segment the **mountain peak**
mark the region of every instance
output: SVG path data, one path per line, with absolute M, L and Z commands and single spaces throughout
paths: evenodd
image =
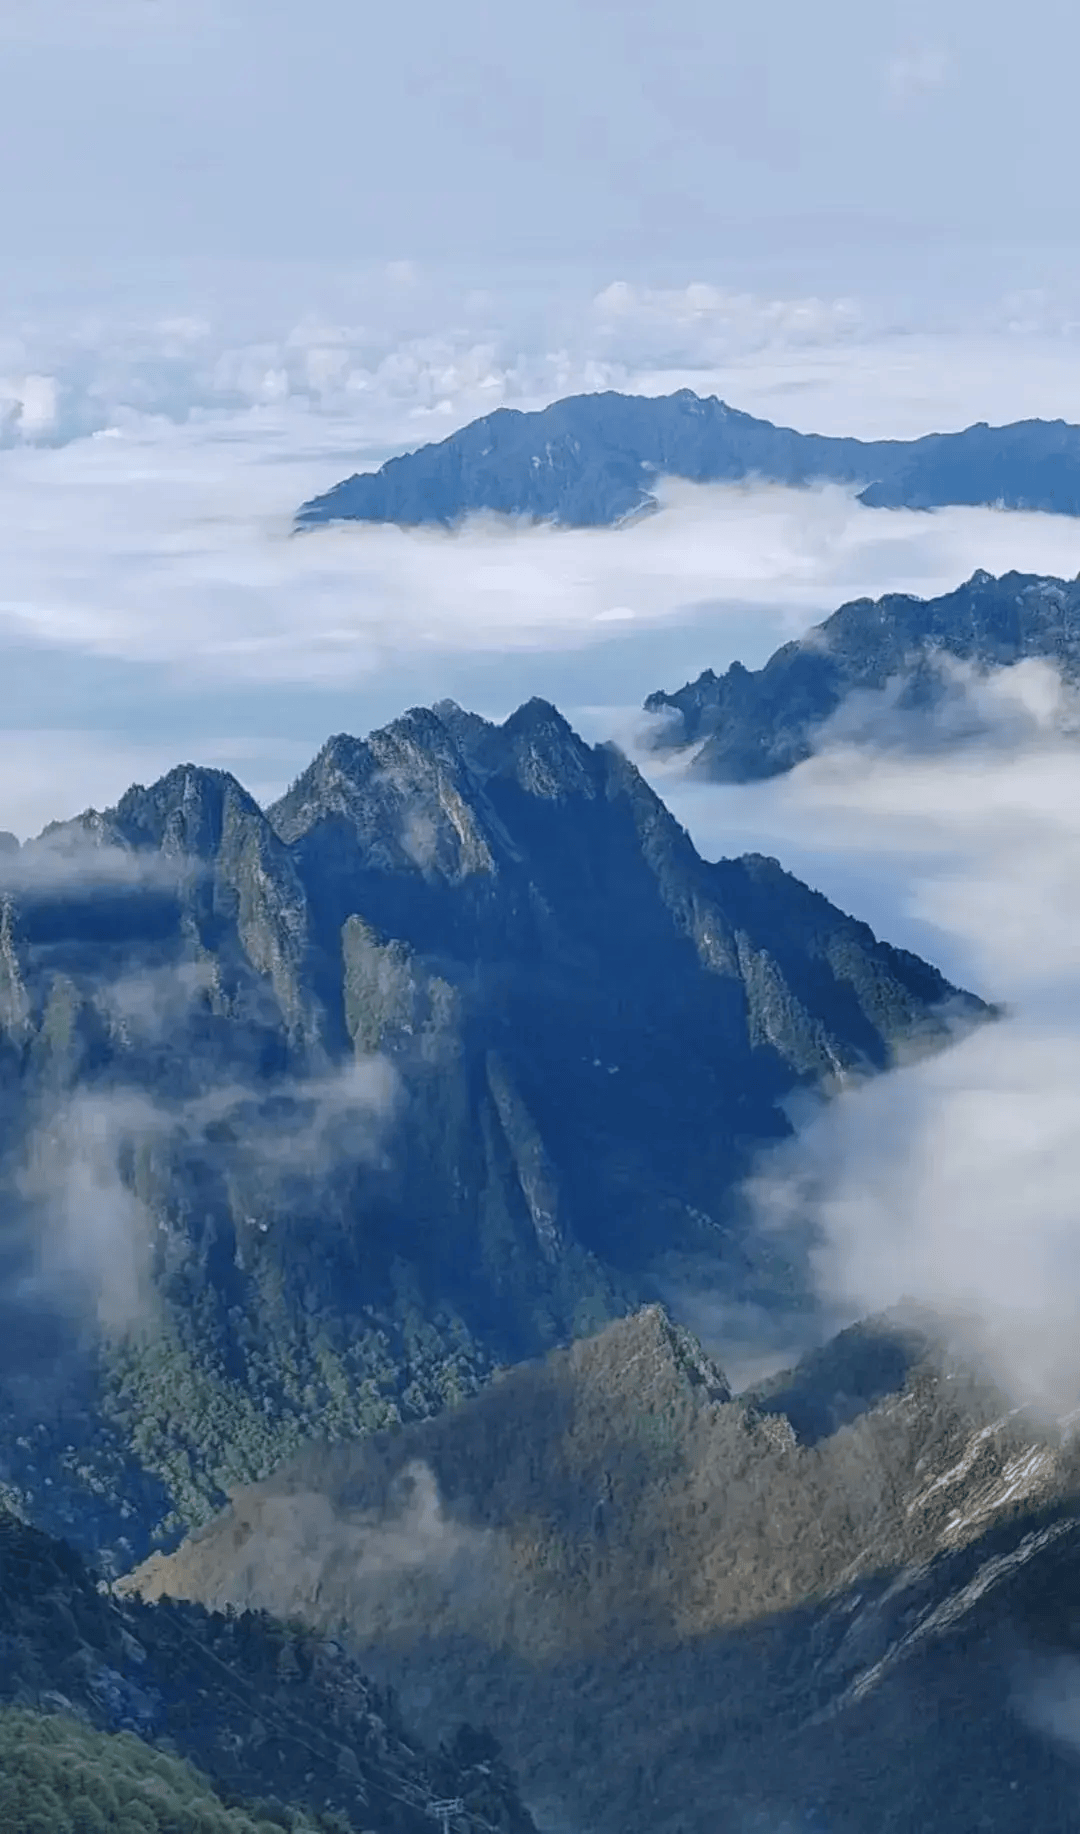
M 391 759 L 407 761 L 414 770 L 422 770 L 426 761 L 455 773 L 460 772 L 463 760 L 461 751 L 451 730 L 435 709 L 423 705 L 408 710 L 385 726 L 372 732 L 367 741 L 372 752 L 385 767 Z
M 250 820 L 261 826 L 265 819 L 255 800 L 230 772 L 186 763 L 175 767 L 148 787 L 136 785 L 127 791 L 104 819 L 129 845 L 158 847 L 165 851 L 205 854 L 216 848 L 230 819 Z
M 548 701 L 535 697 L 516 709 L 496 732 L 490 747 L 492 756 L 499 759 L 493 774 L 513 779 L 531 796 L 551 802 L 577 797 L 594 798 L 598 789 L 597 755 L 575 732 L 563 715 Z
M 660 1257 L 684 1253 L 739 1267 L 737 1189 L 758 1147 L 788 1131 L 783 1105 L 795 1089 L 886 1067 L 911 1037 L 947 1040 L 942 1003 L 964 1000 L 925 964 L 893 950 L 798 881 L 761 862 L 705 862 L 639 772 L 613 748 L 588 746 L 549 701 L 533 699 L 497 726 L 452 708 L 413 709 L 365 739 L 336 734 L 277 806 L 264 815 L 228 774 L 183 767 L 123 798 L 101 832 L 133 855 L 119 860 L 122 897 L 15 896 L 3 950 L 5 1026 L 19 1046 L 5 1125 L 33 1130 L 47 1090 L 107 1087 L 122 1116 L 159 1093 L 171 1148 L 116 1166 L 117 1216 L 150 1229 L 147 1278 L 177 1365 L 209 1389 L 230 1425 L 207 1446 L 202 1413 L 161 1412 L 160 1366 L 143 1360 L 133 1378 L 130 1455 L 139 1519 L 128 1526 L 111 1476 L 104 1506 L 73 1476 L 46 1492 L 36 1440 L 9 1434 L 3 1476 L 49 1509 L 65 1493 L 116 1536 L 149 1535 L 173 1508 L 190 1521 L 222 1481 L 328 1421 L 350 1432 L 468 1391 L 494 1363 L 541 1352 L 656 1294 Z M 612 1341 L 610 1396 L 648 1370 L 671 1395 L 725 1390 L 655 1311 Z
M 570 724 L 554 704 L 541 697 L 533 696 L 517 708 L 504 723 L 504 731 L 548 729 L 557 728 L 566 734 L 572 734 L 573 730 Z
M 728 1378 L 689 1331 L 673 1322 L 665 1307 L 654 1303 L 611 1323 L 601 1334 L 581 1340 L 566 1353 L 568 1365 L 595 1390 L 610 1388 L 622 1405 L 635 1409 L 648 1404 L 655 1408 L 669 1407 L 677 1397 L 696 1391 L 700 1399 L 726 1404 L 733 1398 Z
M 479 776 L 452 728 L 452 717 L 418 706 L 361 740 L 343 734 L 330 741 L 287 793 L 267 812 L 277 832 L 290 844 L 304 841 L 327 851 L 327 867 L 340 847 L 340 833 L 347 830 L 356 865 L 381 874 L 403 872 L 446 881 L 495 872 L 514 851 L 489 805 Z

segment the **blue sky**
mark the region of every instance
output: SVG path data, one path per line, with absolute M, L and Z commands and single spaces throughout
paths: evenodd
M 860 0 L 757 0 L 754 6 L 702 0 L 551 0 L 541 14 L 489 0 L 408 0 L 373 8 L 347 0 L 95 0 L 2 0 L 0 42 L 6 74 L 0 157 L 20 182 L 3 186 L 0 242 L 23 257 L 62 253 L 327 259 L 702 261 L 726 257 L 852 260 L 912 243 L 1068 245 L 1077 227 L 1070 125 L 1080 25 L 1067 0 L 1035 0 L 1020 10 L 998 0 L 866 5 Z

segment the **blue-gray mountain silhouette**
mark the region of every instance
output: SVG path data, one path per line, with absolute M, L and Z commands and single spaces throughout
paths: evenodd
M 925 721 L 923 729 L 959 733 L 979 726 L 979 715 L 967 699 L 971 673 L 961 680 L 948 666 L 949 658 L 977 674 L 1035 658 L 1051 662 L 1067 681 L 1080 677 L 1080 582 L 1014 572 L 996 578 L 981 570 L 953 592 L 931 600 L 900 594 L 849 602 L 805 636 L 778 649 L 761 670 L 751 671 L 736 661 L 721 676 L 708 669 L 676 692 L 657 691 L 644 703 L 649 712 L 669 715 L 661 743 L 699 747 L 689 767 L 694 775 L 718 781 L 748 781 L 780 774 L 809 757 L 817 747 L 822 729 L 854 690 L 879 691 L 882 715 Z
M 377 472 L 354 475 L 300 508 L 298 527 L 348 520 L 451 526 L 472 512 L 485 511 L 572 526 L 612 525 L 656 507 L 655 481 L 665 475 L 701 483 L 759 478 L 795 487 L 825 480 L 860 488 L 860 500 L 872 507 L 931 508 L 962 503 L 1080 515 L 1080 426 L 1032 419 L 995 429 L 983 422 L 955 433 L 935 433 L 910 441 L 865 441 L 808 434 L 786 429 L 685 389 L 665 397 L 634 397 L 611 391 L 565 398 L 536 413 L 501 408 L 444 439 L 388 461 Z
M 47 1526 L 123 1553 L 203 1517 L 236 1481 L 263 1473 L 311 1432 L 340 1436 L 428 1413 L 477 1387 L 493 1366 L 575 1336 L 649 1296 L 661 1256 L 699 1253 L 744 1295 L 760 1285 L 732 1198 L 756 1148 L 790 1131 L 783 1104 L 794 1089 L 887 1067 L 896 1049 L 946 1042 L 957 1013 L 980 1019 L 987 1009 L 760 856 L 709 864 L 632 765 L 612 747 L 588 747 L 549 704 L 532 701 L 499 727 L 449 706 L 415 710 L 368 738 L 334 737 L 280 803 L 264 812 L 231 775 L 187 765 L 14 853 L 0 867 L 0 1245 L 0 1488 Z M 77 1323 L 92 1322 L 89 1366 L 74 1357 L 71 1323 L 49 1314 L 31 1246 L 43 1238 L 72 1279 Z

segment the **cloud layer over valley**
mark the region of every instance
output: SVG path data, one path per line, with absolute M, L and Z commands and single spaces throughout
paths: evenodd
M 751 1194 L 765 1229 L 811 1228 L 816 1285 L 831 1323 L 911 1300 L 953 1315 L 960 1348 L 983 1359 L 1019 1403 L 1032 1401 L 1062 1416 L 1080 1406 L 1080 1357 L 1074 1324 L 1080 1281 L 1080 1096 L 1080 946 L 1074 918 L 1080 896 L 1080 755 L 1053 731 L 1031 733 L 1023 743 L 978 740 L 949 751 L 843 744 L 825 751 L 786 777 L 748 788 L 689 786 L 665 776 L 664 792 L 706 853 L 754 847 L 777 852 L 788 865 L 895 940 L 930 956 L 956 980 L 1005 1005 L 1002 1019 L 961 1038 L 948 1053 L 901 1068 L 877 1084 L 850 1088 L 827 1107 L 802 1113 L 798 1136 L 762 1161 Z
M 848 598 L 897 589 L 932 596 L 979 568 L 1078 573 L 1080 525 L 1066 519 L 961 509 L 933 514 L 866 510 L 840 489 L 666 487 L 663 511 L 630 529 L 560 532 L 475 523 L 454 535 L 357 526 L 292 537 L 294 508 L 349 470 L 443 433 L 502 402 L 530 407 L 578 387 L 715 388 L 735 404 L 804 427 L 872 436 L 1037 413 L 1080 417 L 1069 310 L 1040 295 L 1000 303 L 977 336 L 890 327 L 857 301 L 632 280 L 565 292 L 539 316 L 492 292 L 465 292 L 404 264 L 325 286 L 338 310 L 309 311 L 319 277 L 296 275 L 274 295 L 276 319 L 233 294 L 227 318 L 187 290 L 168 311 L 131 292 L 80 326 L 39 305 L 11 330 L 0 371 L 8 377 L 0 507 L 5 567 L 0 607 L 0 659 L 9 688 L 0 723 L 0 826 L 26 834 L 89 803 L 101 806 L 184 757 L 233 769 L 265 800 L 281 790 L 331 730 L 363 731 L 414 703 L 450 696 L 496 716 L 534 692 L 556 699 L 593 738 L 628 730 L 646 692 L 740 657 L 752 666 Z M 819 1277 L 830 1307 L 853 1314 L 910 1291 L 992 1314 L 999 1361 L 1018 1385 L 1080 1393 L 1071 1351 L 1035 1356 L 1032 1322 L 1045 1298 L 1053 1326 L 1072 1277 L 1067 1227 L 1080 976 L 1070 917 L 1080 885 L 1080 765 L 1056 735 L 1063 709 L 1053 677 L 1037 666 L 959 688 L 951 709 L 994 731 L 952 753 L 898 750 L 877 709 L 848 705 L 825 754 L 787 778 L 757 789 L 692 789 L 652 761 L 647 767 L 705 848 L 765 851 L 986 997 L 1008 1001 L 1011 1015 L 942 1059 L 843 1098 L 777 1163 L 822 1229 Z M 972 1231 L 992 1250 L 969 1252 Z
M 751 664 L 850 596 L 896 588 L 934 594 L 981 566 L 1074 574 L 1080 567 L 1080 533 L 1067 520 L 959 510 L 930 516 L 864 510 L 842 491 L 669 488 L 664 512 L 631 530 L 570 533 L 474 525 L 454 535 L 354 526 L 293 539 L 290 519 L 300 502 L 355 468 L 435 437 L 501 404 L 531 407 L 577 388 L 714 389 L 740 407 L 804 427 L 872 436 L 1030 413 L 1080 415 L 1066 300 L 999 301 L 976 337 L 960 339 L 941 320 L 897 332 L 871 303 L 702 282 L 674 285 L 570 279 L 549 289 L 544 307 L 505 276 L 487 290 L 404 263 L 347 272 L 289 269 L 180 277 L 126 278 L 87 294 L 81 316 L 59 306 L 54 281 L 25 291 L 0 328 L 0 522 L 6 563 L 0 602 L 0 661 L 8 687 L 0 722 L 0 825 L 24 834 L 188 757 L 233 768 L 263 797 L 278 792 L 331 729 L 364 730 L 411 704 L 448 695 L 497 715 L 536 691 L 571 709 L 637 706 L 649 690 L 740 656 Z M 596 732 L 615 716 L 590 714 Z

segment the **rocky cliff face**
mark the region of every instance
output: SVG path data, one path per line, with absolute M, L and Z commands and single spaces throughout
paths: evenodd
M 4 1483 L 48 1524 L 126 1559 L 211 1513 L 231 1485 L 269 1470 L 313 1431 L 347 1435 L 433 1412 L 475 1389 L 493 1367 L 587 1331 L 650 1295 L 657 1259 L 675 1249 L 702 1253 L 735 1285 L 751 1282 L 731 1193 L 759 1144 L 789 1129 L 782 1103 L 793 1089 L 887 1068 L 896 1051 L 934 1047 L 987 1010 L 763 858 L 707 864 L 633 767 L 615 749 L 587 747 L 552 707 L 534 701 L 497 728 L 455 709 L 417 710 L 366 740 L 334 738 L 278 806 L 264 812 L 231 777 L 188 766 L 17 851 L 3 868 L 0 998 L 7 1327 L 0 1363 Z
M 998 579 L 980 571 L 954 592 L 929 601 L 903 595 L 848 603 L 802 638 L 779 649 L 760 671 L 749 671 L 736 661 L 721 677 L 709 670 L 676 692 L 655 692 L 646 702 L 647 711 L 666 717 L 658 744 L 693 748 L 691 774 L 716 781 L 747 781 L 777 775 L 810 757 L 833 729 L 828 723 L 858 694 L 865 731 L 884 740 L 899 733 L 923 743 L 999 733 L 1009 720 L 1009 706 L 980 700 L 979 687 L 990 672 L 1026 661 L 1043 661 L 1074 685 L 1080 668 L 1080 583 L 1012 572 Z
M 310 1451 L 264 1486 L 237 1494 L 224 1518 L 169 1559 L 154 1559 L 131 1583 L 147 1597 L 178 1596 L 218 1606 L 268 1604 L 349 1641 L 435 1731 L 463 1706 L 490 1722 L 523 1776 L 527 1799 L 542 1825 L 618 1830 L 917 1829 L 1066 1827 L 1075 1808 L 1076 1777 L 1069 1755 L 1038 1736 L 1039 1691 L 1075 1649 L 1078 1448 L 1067 1432 L 1013 1409 L 934 1346 L 928 1323 L 881 1320 L 854 1329 L 759 1394 L 733 1398 L 722 1372 L 656 1308 L 506 1377 L 444 1417 L 357 1445 Z
M 353 476 L 299 509 L 298 528 L 342 520 L 452 525 L 471 513 L 486 511 L 573 526 L 614 524 L 655 508 L 658 475 L 708 483 L 756 478 L 794 486 L 829 481 L 857 486 L 867 506 L 928 508 L 950 504 L 993 504 L 1073 515 L 1080 513 L 1080 429 L 1062 422 L 1027 421 L 996 429 L 980 424 L 955 434 L 932 434 L 916 440 L 867 442 L 800 433 L 754 417 L 686 389 L 667 397 L 632 397 L 609 392 L 567 398 L 533 414 L 501 408 L 439 442 L 389 461 L 376 472 Z

